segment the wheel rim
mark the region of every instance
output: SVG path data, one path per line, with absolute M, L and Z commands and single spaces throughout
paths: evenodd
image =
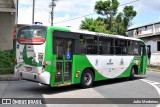
M 86 85 L 90 85 L 92 81 L 92 77 L 90 73 L 86 73 L 84 79 L 84 81 Z
M 134 69 L 132 69 L 132 76 L 134 76 Z

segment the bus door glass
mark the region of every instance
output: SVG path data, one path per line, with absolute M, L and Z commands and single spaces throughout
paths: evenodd
M 145 74 L 146 70 L 147 63 L 146 50 L 145 45 L 140 45 L 141 55 L 141 65 L 140 63 L 141 67 L 141 73 L 139 74 Z
M 71 47 L 73 47 L 72 42 L 73 44 L 73 40 L 71 39 L 56 38 L 55 43 L 56 41 L 56 57 L 57 55 L 56 62 L 56 70 L 55 74 L 56 72 L 55 76 L 56 74 L 55 78 L 55 82 L 59 84 L 67 83 L 71 82 L 72 61 L 73 48 Z

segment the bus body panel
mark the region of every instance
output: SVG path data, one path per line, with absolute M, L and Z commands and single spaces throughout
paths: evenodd
M 69 32 L 70 30 L 66 28 L 56 27 L 50 26 L 49 28 L 48 26 L 46 39 L 47 43 L 46 41 L 45 53 L 44 60 L 48 63 L 45 68 L 45 72 L 46 71 L 50 73 L 50 79 L 51 77 L 50 82 L 50 86 L 52 86 L 52 88 L 55 84 L 55 79 L 56 65 L 56 55 L 53 54 L 53 32 L 57 30 L 60 31 Z
M 40 73 L 42 72 L 42 67 L 44 59 L 44 57 L 45 43 L 41 45 L 25 45 L 17 43 L 17 52 L 16 50 L 17 63 L 15 67 L 16 75 L 25 79 L 31 80 L 39 82 L 46 84 L 49 84 L 50 78 L 50 74 L 45 72 L 44 73 Z M 40 74 L 42 75 L 39 75 Z
M 130 72 L 133 66 L 138 66 L 140 64 L 141 60 L 140 58 L 138 59 L 133 56 L 109 56 L 91 55 L 76 55 L 75 57 L 74 55 L 74 59 L 73 63 L 74 67 L 72 71 L 73 72 L 72 79 L 74 84 L 79 83 L 80 83 L 81 79 L 81 76 L 83 72 L 86 68 L 93 68 L 93 69 L 95 73 L 95 81 L 102 80 L 117 78 L 128 77 L 130 76 Z M 76 71 L 79 71 L 79 77 L 76 77 Z M 112 59 L 111 63 L 110 60 L 110 59 Z M 139 72 L 141 72 L 140 70 Z M 142 72 L 141 74 L 143 74 Z
M 25 44 L 21 44 L 17 42 L 16 48 L 16 55 L 17 63 L 15 66 L 15 71 L 17 76 L 26 79 L 50 85 L 51 87 L 63 85 L 61 84 L 76 84 L 81 82 L 81 78 L 82 74 L 85 69 L 92 69 L 94 73 L 94 80 L 96 81 L 110 79 L 116 78 L 129 77 L 130 75 L 131 70 L 133 66 L 137 66 L 138 69 L 137 74 L 144 74 L 146 73 L 147 59 L 146 54 L 140 55 L 97 55 L 77 54 L 73 54 L 72 58 L 73 59 L 67 62 L 71 62 L 71 81 L 64 81 L 64 78 L 65 69 L 67 60 L 64 58 L 61 60 L 57 60 L 57 56 L 53 51 L 54 44 L 53 41 L 53 36 L 54 31 L 72 32 L 69 29 L 65 28 L 55 27 L 51 26 L 46 29 L 46 36 L 45 41 L 43 44 L 35 45 Z M 63 64 L 62 69 L 62 79 L 63 81 L 57 82 L 56 83 L 57 70 L 58 68 L 57 63 L 60 62 Z M 47 64 L 43 67 L 43 61 Z M 143 44 L 140 40 L 139 42 Z M 119 37 L 122 38 L 124 37 Z

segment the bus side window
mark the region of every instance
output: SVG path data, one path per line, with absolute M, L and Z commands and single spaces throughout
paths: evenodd
M 114 39 L 109 38 L 105 38 L 101 37 L 99 39 L 99 54 L 114 54 L 113 40 Z
M 134 53 L 132 54 L 136 55 L 140 55 L 140 46 L 138 42 L 134 42 Z
M 98 43 L 97 45 L 98 38 L 91 35 L 88 35 L 86 36 L 85 37 L 86 50 L 86 54 L 98 54 Z
M 86 54 L 86 48 L 85 43 L 85 39 L 83 35 L 80 35 L 80 40 L 79 38 L 80 42 L 79 40 L 80 44 L 80 53 L 82 54 Z
M 128 41 L 128 55 L 140 55 L 141 53 L 140 54 L 141 50 L 140 52 L 140 46 L 138 42 L 132 41 Z
M 125 55 L 127 54 L 127 40 L 116 39 L 115 44 L 115 48 L 116 54 Z
M 133 51 L 134 49 L 133 45 L 133 41 L 128 41 L 128 55 L 133 55 Z

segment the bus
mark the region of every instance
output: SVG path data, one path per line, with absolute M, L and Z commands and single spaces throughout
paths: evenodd
M 132 79 L 133 79 L 135 75 L 143 75 L 146 73 L 147 59 L 147 49 L 143 41 L 139 39 L 127 37 L 119 35 L 115 35 L 93 32 L 81 30 L 71 30 L 67 28 L 57 27 L 53 26 L 31 25 L 21 27 L 18 31 L 16 39 L 16 63 L 14 68 L 16 77 L 23 79 L 45 84 L 52 87 L 59 86 L 64 86 L 74 84 L 80 84 L 84 88 L 91 87 L 94 81 L 104 80 L 118 78 L 122 78 L 126 77 Z

